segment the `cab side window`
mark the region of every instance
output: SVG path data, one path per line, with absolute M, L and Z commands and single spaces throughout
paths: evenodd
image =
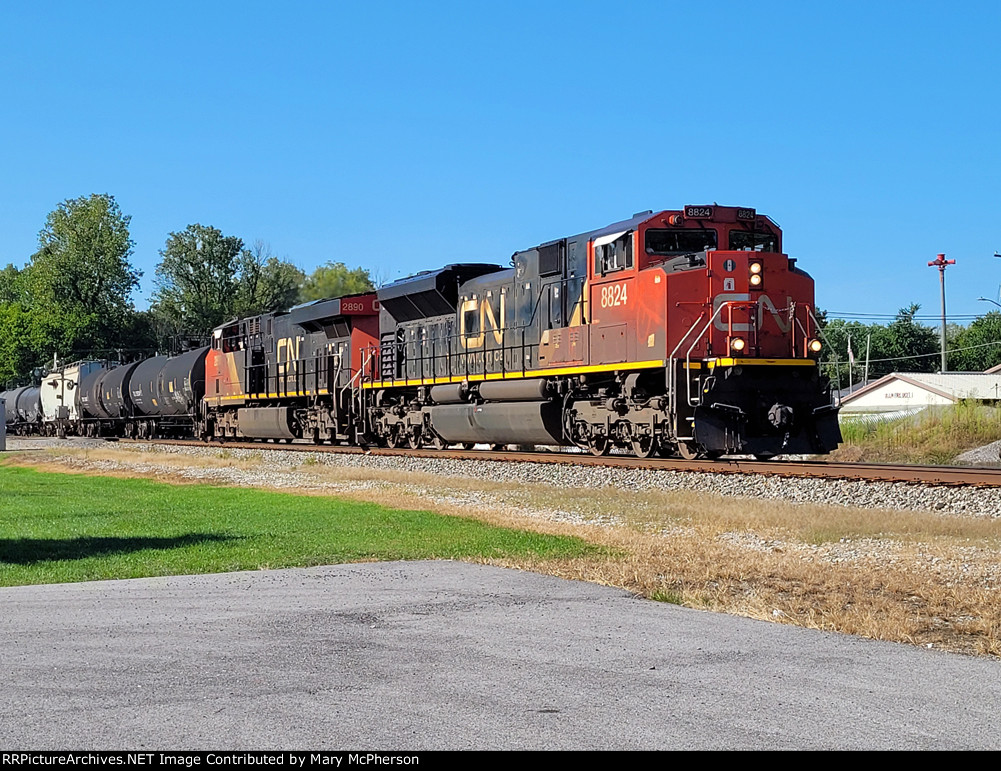
M 627 233 L 610 243 L 595 247 L 595 260 L 598 271 L 601 275 L 633 267 L 632 233 Z

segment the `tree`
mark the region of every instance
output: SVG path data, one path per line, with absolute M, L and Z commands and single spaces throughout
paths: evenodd
M 369 271 L 362 268 L 348 269 L 343 262 L 328 262 L 318 267 L 311 275 L 306 278 L 300 298 L 305 301 L 337 297 L 369 291 L 373 289 L 373 283 Z
M 23 302 L 26 298 L 26 281 L 27 275 L 25 270 L 19 270 L 14 264 L 9 264 L 2 270 L 0 270 L 0 303 L 6 303 Z
M 941 347 L 934 330 L 929 327 L 915 323 L 914 318 L 920 308 L 919 304 L 912 303 L 909 307 L 900 309 L 896 318 L 887 329 L 887 346 L 888 358 L 893 358 L 892 369 L 886 371 L 909 372 L 930 372 L 940 366 L 940 361 L 935 360 L 933 354 L 940 351 Z
M 1001 363 L 1001 311 L 992 311 L 973 321 L 970 326 L 960 330 L 953 341 L 954 352 L 949 354 L 949 359 L 952 369 L 959 371 L 983 371 Z
M 237 259 L 236 296 L 234 306 L 234 315 L 242 317 L 290 308 L 298 302 L 301 287 L 305 279 L 304 273 L 291 263 L 279 259 L 271 253 L 270 246 L 261 240 L 256 240 L 250 249 L 243 249 Z
M 237 259 L 243 248 L 243 240 L 234 236 L 225 236 L 216 228 L 193 223 L 183 231 L 169 234 L 165 247 L 160 253 L 162 259 L 156 269 L 156 290 L 152 298 L 151 309 L 161 325 L 161 330 L 170 330 L 172 334 L 204 335 L 230 317 L 234 309 Z
M 19 384 L 18 380 L 29 370 L 33 362 L 34 356 L 30 343 L 31 333 L 31 317 L 19 303 L 0 302 L 0 391 L 6 386 L 14 386 Z
M 195 224 L 178 233 L 171 233 L 161 254 L 162 260 L 156 269 L 157 289 L 152 299 L 151 309 L 156 337 L 163 342 L 178 336 L 194 337 L 205 336 L 214 328 L 225 321 L 289 308 L 297 302 L 305 274 L 294 265 L 274 256 L 266 243 L 257 240 L 250 249 L 245 249 L 243 239 L 233 236 L 225 236 L 216 228 Z
M 63 327 L 54 330 L 63 355 L 116 347 L 125 341 L 122 335 L 134 310 L 130 295 L 137 288 L 141 272 L 133 268 L 129 261 L 134 244 L 129 235 L 130 217 L 123 214 L 114 198 L 106 193 L 65 200 L 47 216 L 45 225 L 39 234 L 39 248 L 24 271 L 6 269 L 3 284 L 14 287 L 33 313 L 37 314 L 47 328 L 60 321 Z
M 869 347 L 869 381 L 876 379 L 892 372 L 929 372 L 935 369 L 939 360 L 933 355 L 940 349 L 935 331 L 915 322 L 914 317 L 921 306 L 914 304 L 899 310 L 896 319 L 889 325 L 866 325 L 856 321 L 832 320 L 824 328 L 824 338 L 828 343 L 822 356 L 832 377 L 844 387 L 848 385 L 848 340 L 850 335 L 853 355 L 855 359 L 851 380 L 857 382 L 863 375 L 867 342 Z

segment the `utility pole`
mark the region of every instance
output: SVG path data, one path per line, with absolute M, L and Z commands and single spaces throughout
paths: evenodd
M 955 264 L 956 260 L 946 260 L 945 255 L 940 253 L 937 257 L 935 261 L 928 262 L 928 266 L 933 266 L 938 267 L 940 274 L 941 304 L 942 315 L 941 320 L 941 372 L 945 372 L 947 368 L 946 343 L 946 306 L 945 283 L 945 270 L 948 265 Z
M 983 297 L 979 297 L 977 301 L 985 301 L 990 302 L 997 306 L 1001 308 L 1001 289 L 1001 285 L 999 285 L 998 297 L 997 301 L 989 298 Z M 995 258 L 1001 258 L 1001 253 L 995 252 L 994 255 Z
M 871 337 L 871 333 L 867 334 L 866 347 L 866 353 L 864 373 L 864 385 L 868 385 L 869 369 L 870 351 Z
M 988 298 L 983 297 L 979 297 L 977 301 L 985 301 L 990 302 L 1001 307 L 1001 302 Z M 999 285 L 998 300 L 1001 300 L 1001 285 Z M 995 258 L 1001 258 L 1001 253 L 995 252 L 994 255 Z
M 1000 301 L 1001 299 L 1001 285 L 999 285 L 998 297 Z M 995 258 L 1001 258 L 1001 253 L 995 252 L 994 255 Z

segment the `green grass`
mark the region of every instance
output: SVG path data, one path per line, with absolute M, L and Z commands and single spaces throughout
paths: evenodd
M 396 510 L 370 503 L 236 488 L 166 484 L 153 481 L 39 472 L 22 468 L 0 466 L 0 586 L 246 570 L 368 561 L 414 559 L 540 558 L 559 559 L 599 553 L 601 549 L 576 538 L 552 536 L 493 526 L 470 519 L 440 515 L 425 511 Z

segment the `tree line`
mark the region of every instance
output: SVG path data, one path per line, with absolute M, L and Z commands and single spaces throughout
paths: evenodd
M 64 361 L 90 357 L 130 360 L 157 352 L 176 353 L 183 341 L 205 340 L 212 329 L 229 319 L 286 309 L 300 302 L 372 290 L 374 284 L 369 271 L 330 261 L 307 274 L 291 262 L 273 255 L 267 244 L 258 240 L 248 247 L 241 238 L 225 234 L 211 226 L 192 224 L 168 235 L 155 270 L 155 288 L 148 310 L 137 310 L 131 297 L 142 275 L 130 262 L 135 247 L 129 231 L 131 217 L 123 213 L 112 195 L 98 194 L 62 201 L 47 217 L 38 237 L 38 248 L 22 268 L 10 263 L 0 271 L 0 386 L 27 382 L 36 371 L 52 364 L 53 355 Z
M 864 324 L 860 322 L 837 319 L 828 321 L 821 319 L 825 348 L 821 358 L 833 378 L 846 388 L 850 382 L 858 383 L 864 376 L 864 368 L 868 357 L 868 380 L 872 381 L 892 372 L 938 372 L 941 368 L 941 329 L 920 324 L 915 317 L 921 306 L 912 304 L 899 310 L 894 320 L 888 324 Z M 992 311 L 971 322 L 968 326 L 946 325 L 947 372 L 981 372 L 1001 363 L 1001 312 Z M 849 376 L 849 347 L 855 362 Z

